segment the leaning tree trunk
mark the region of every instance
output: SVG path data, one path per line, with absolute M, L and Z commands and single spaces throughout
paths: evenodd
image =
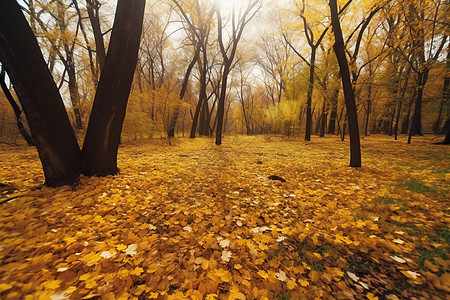
M 194 56 L 187 69 L 184 78 L 182 85 L 182 87 L 179 95 L 180 101 L 183 101 L 184 96 L 187 90 L 189 78 L 193 68 L 199 57 L 200 51 L 200 46 L 197 46 Z M 179 104 L 175 106 L 173 114 L 171 120 L 169 124 L 168 133 L 168 138 L 174 137 L 175 135 L 175 127 L 177 123 L 178 118 L 180 109 L 180 104 Z M 184 136 L 184 132 L 183 130 L 183 134 Z
M 44 172 L 46 186 L 58 186 L 72 183 L 77 180 L 78 176 L 75 165 L 79 152 L 79 147 L 62 100 L 52 76 L 45 62 L 35 37 L 20 8 L 19 4 L 14 0 L 1 0 L 0 5 L 0 60 L 3 64 L 13 84 L 26 116 L 40 157 Z
M 87 175 L 97 175 L 101 176 L 114 174 L 118 173 L 117 162 L 117 155 L 121 132 L 134 73 L 136 67 L 145 5 L 145 0 L 119 0 L 108 52 L 97 89 L 82 151 L 81 160 L 82 172 Z
M 22 136 L 25 140 L 29 146 L 35 146 L 35 144 L 31 136 L 26 129 L 22 121 L 22 112 L 18 105 L 14 99 L 11 93 L 7 87 L 4 78 L 3 71 L 4 70 L 0 71 L 0 84 L 5 96 L 13 109 L 16 119 L 16 123 L 19 131 Z
M 347 109 L 348 120 L 350 141 L 350 167 L 361 167 L 361 155 L 359 129 L 354 93 L 350 77 L 350 73 L 345 51 L 345 49 L 343 37 L 339 19 L 336 0 L 330 0 L 329 4 L 331 11 L 332 25 L 335 38 L 334 50 L 337 58 L 341 73 L 345 101 Z

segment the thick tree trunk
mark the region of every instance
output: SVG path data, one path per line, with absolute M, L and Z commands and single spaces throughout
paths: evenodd
M 348 118 L 350 141 L 350 167 L 361 167 L 361 156 L 360 141 L 357 111 L 353 89 L 350 77 L 350 73 L 345 51 L 345 48 L 338 13 L 336 0 L 330 0 L 329 4 L 331 11 L 332 25 L 335 38 L 334 50 L 339 64 L 341 75 Z
M 79 148 L 62 100 L 52 76 L 45 62 L 35 37 L 23 14 L 19 5 L 15 0 L 1 0 L 0 5 L 0 59 L 13 83 L 17 94 L 26 115 L 42 164 L 45 176 L 45 184 L 49 186 L 58 186 L 72 183 L 78 179 L 78 173 L 75 167 L 76 161 L 79 154 Z
M 116 14 L 108 52 L 97 89 L 83 147 L 81 158 L 82 172 L 87 175 L 111 175 L 118 173 L 117 162 L 117 155 L 122 127 L 125 116 L 127 104 L 137 60 L 145 5 L 145 0 L 118 0 Z

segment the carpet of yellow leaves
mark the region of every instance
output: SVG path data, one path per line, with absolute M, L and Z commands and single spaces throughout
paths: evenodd
M 222 146 L 214 146 L 212 139 L 174 139 L 171 146 L 162 139 L 121 146 L 119 158 L 120 176 L 82 178 L 76 187 L 40 188 L 43 177 L 35 149 L 3 146 L 0 150 L 0 299 L 394 299 L 445 299 L 450 291 L 449 256 L 449 188 L 450 152 L 448 146 L 431 145 L 426 138 L 415 138 L 412 145 L 375 135 L 362 140 L 363 168 L 348 168 L 348 143 L 339 142 L 336 137 L 316 138 L 311 142 L 259 137 L 226 137 Z M 267 179 L 271 175 L 281 176 L 286 182 Z

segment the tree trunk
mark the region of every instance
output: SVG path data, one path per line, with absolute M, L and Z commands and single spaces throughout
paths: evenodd
M 187 90 L 190 75 L 194 66 L 197 61 L 199 57 L 200 50 L 200 46 L 198 46 L 195 52 L 194 56 L 187 69 L 184 77 L 181 90 L 179 95 L 180 101 L 182 101 Z M 175 136 L 174 132 L 177 121 L 179 115 L 180 105 L 176 105 L 169 125 L 168 136 L 170 138 Z M 183 137 L 184 135 L 184 130 L 183 132 Z
M 100 73 L 105 65 L 106 53 L 104 43 L 103 36 L 100 25 L 99 14 L 99 2 L 96 0 L 86 0 L 87 4 L 87 8 L 88 14 L 91 24 L 94 35 L 95 42 L 96 48 L 96 56 L 98 63 L 100 67 Z
M 224 121 L 225 104 L 226 92 L 228 75 L 230 71 L 231 63 L 232 62 L 226 61 L 225 63 L 222 80 L 221 88 L 218 105 L 217 114 L 216 140 L 215 143 L 217 145 L 221 145 L 222 141 L 222 132 Z
M 340 24 L 338 13 L 336 0 L 330 0 L 329 4 L 331 11 L 332 24 L 335 40 L 334 48 L 340 69 L 345 101 L 347 109 L 349 127 L 350 143 L 350 167 L 361 167 L 361 156 L 360 141 L 358 121 L 357 111 L 353 89 L 350 77 L 350 73 L 345 51 L 345 47 Z
M 3 69 L 0 73 L 0 84 L 3 91 L 8 101 L 13 109 L 16 119 L 16 123 L 19 131 L 22 136 L 25 140 L 29 146 L 35 146 L 35 144 L 31 136 L 23 125 L 21 113 L 22 113 L 20 109 L 6 85 L 5 81 L 4 80 Z
M 421 127 L 422 123 L 421 121 L 422 117 L 422 99 L 423 95 L 424 87 L 427 81 L 429 69 L 427 69 L 424 71 L 419 73 L 418 76 L 418 86 L 417 95 L 414 108 L 413 122 L 412 123 L 408 139 L 408 144 L 410 144 L 412 137 L 413 136 L 417 134 L 422 136 L 422 131 Z
M 79 151 L 79 147 L 62 100 L 52 76 L 46 65 L 36 39 L 20 8 L 19 4 L 14 0 L 1 0 L 0 5 L 0 59 L 13 83 L 17 94 L 26 115 L 41 161 L 44 171 L 46 186 L 58 186 L 72 183 L 77 180 L 78 176 L 75 166 Z
M 331 108 L 330 119 L 327 133 L 330 134 L 335 134 L 336 128 L 336 123 L 338 107 L 337 108 L 338 104 L 339 89 L 337 87 L 334 91 L 333 97 L 331 103 Z
M 313 47 L 311 47 L 311 52 L 309 76 L 309 82 L 307 96 L 306 122 L 305 141 L 310 141 L 311 136 L 312 124 L 312 99 L 314 84 L 314 79 L 316 51 L 317 48 Z
M 145 5 L 145 0 L 118 0 L 116 14 L 108 52 L 97 89 L 83 147 L 81 163 L 83 173 L 87 175 L 97 175 L 101 176 L 114 174 L 118 173 L 117 162 L 117 155 L 121 132 L 134 73 L 136 67 Z

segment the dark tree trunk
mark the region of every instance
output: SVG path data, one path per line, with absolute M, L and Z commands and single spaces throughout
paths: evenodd
M 83 173 L 87 175 L 111 175 L 118 173 L 117 162 L 117 155 L 121 132 L 134 73 L 136 67 L 145 5 L 145 0 L 118 0 L 116 14 L 108 52 L 97 89 L 83 147 L 81 160 Z
M 86 0 L 87 4 L 87 8 L 88 14 L 91 24 L 94 35 L 95 42 L 96 48 L 96 56 L 98 63 L 100 67 L 100 71 L 102 70 L 105 64 L 106 54 L 104 43 L 103 36 L 100 25 L 99 13 L 99 9 L 100 3 L 96 0 Z
M 434 134 L 438 135 L 440 131 L 440 127 L 442 115 L 443 107 L 445 103 L 444 99 L 443 101 L 442 99 L 440 103 L 438 117 L 436 121 L 433 125 L 433 127 L 432 129 Z
M 339 64 L 341 75 L 348 118 L 350 141 L 350 167 L 361 167 L 361 156 L 360 141 L 358 121 L 357 111 L 353 89 L 350 77 L 350 73 L 345 51 L 345 47 L 340 24 L 338 13 L 336 0 L 330 0 L 329 4 L 331 11 L 332 25 L 335 38 L 334 50 Z
M 198 46 L 195 52 L 195 54 L 186 71 L 183 81 L 181 90 L 179 96 L 180 100 L 182 101 L 187 90 L 190 75 L 194 66 L 197 61 L 199 57 L 200 50 L 200 46 Z M 176 105 L 169 125 L 168 136 L 170 138 L 175 136 L 175 128 L 177 121 L 179 115 L 180 105 Z M 184 136 L 184 132 L 183 130 L 183 134 Z
M 396 111 L 396 107 L 394 105 L 394 107 L 391 114 L 389 123 L 389 127 L 388 132 L 389 136 L 392 136 L 393 135 L 394 123 L 395 115 Z
M 394 139 L 397 140 L 398 136 L 398 125 L 400 117 L 402 107 L 403 99 L 399 99 L 398 107 L 397 110 L 397 114 L 395 120 L 395 124 L 393 129 L 394 135 Z
M 312 99 L 314 84 L 314 79 L 316 51 L 317 48 L 313 47 L 311 47 L 311 53 L 309 76 L 309 82 L 307 96 L 306 122 L 305 141 L 310 141 L 311 136 L 312 124 Z
M 217 145 L 221 145 L 222 141 L 222 133 L 224 121 L 225 105 L 226 92 L 228 75 L 230 71 L 231 63 L 229 62 L 225 62 L 221 86 L 221 88 L 218 105 L 217 116 L 216 138 L 215 144 Z
M 324 101 L 322 109 L 322 114 L 320 130 L 319 137 L 324 137 L 325 135 L 327 120 L 326 104 L 326 100 L 324 98 Z
M 401 134 L 407 134 L 408 132 L 410 121 L 410 119 L 412 108 L 414 101 L 415 98 L 417 94 L 417 90 L 414 90 L 414 92 L 409 103 L 408 111 L 406 116 L 402 123 Z
M 22 136 L 25 140 L 29 146 L 35 146 L 35 144 L 31 136 L 23 125 L 22 118 L 21 114 L 22 112 L 14 99 L 5 82 L 3 73 L 4 69 L 0 73 L 0 84 L 3 91 L 8 101 L 13 109 L 16 119 L 16 123 L 19 131 Z
M 366 114 L 365 119 L 364 134 L 367 138 L 368 134 L 368 128 L 370 116 L 372 104 L 372 102 L 369 97 L 367 103 Z M 370 91 L 370 88 L 369 89 Z
M 69 92 L 74 113 L 75 117 L 75 130 L 79 131 L 83 130 L 82 115 L 80 106 L 81 98 L 79 93 L 74 64 L 73 59 L 68 57 L 66 70 L 68 75 L 69 81 L 68 80 L 69 88 Z
M 330 118 L 328 129 L 328 134 L 335 134 L 336 130 L 336 124 L 338 105 L 338 100 L 339 90 L 337 87 L 334 92 L 332 100 Z
M 441 144 L 445 144 L 446 145 L 450 144 L 450 118 L 447 118 L 447 119 L 444 125 L 444 132 L 446 132 L 446 136 L 444 140 Z
M 49 186 L 58 186 L 72 183 L 78 179 L 78 173 L 75 169 L 76 160 L 79 154 L 79 148 L 61 97 L 44 60 L 35 37 L 24 16 L 18 3 L 14 0 L 1 0 L 0 5 L 0 59 L 13 83 L 17 94 L 25 113 L 43 166 L 45 177 L 45 184 Z
M 424 87 L 427 81 L 429 69 L 426 69 L 425 71 L 418 74 L 418 84 L 417 95 L 414 107 L 414 112 L 413 119 L 408 139 L 408 144 L 410 144 L 412 137 L 413 136 L 417 134 L 422 136 L 422 128 L 421 130 L 422 124 L 421 120 L 422 118 L 422 99 L 423 95 Z

